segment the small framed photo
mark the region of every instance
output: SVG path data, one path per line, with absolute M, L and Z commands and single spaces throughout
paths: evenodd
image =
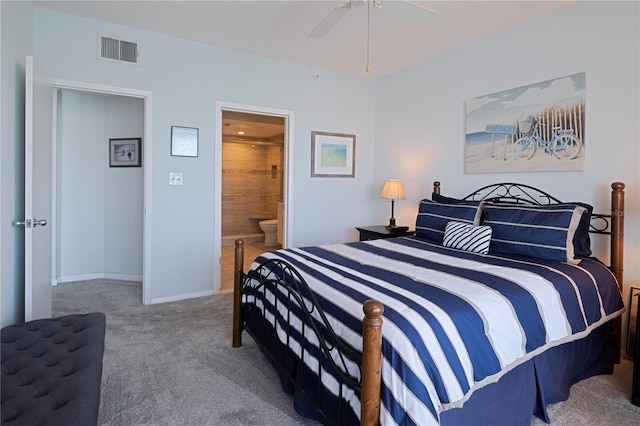
M 311 177 L 355 177 L 355 150 L 356 136 L 354 135 L 322 132 L 312 131 L 312 140 Z
M 109 139 L 109 167 L 141 167 L 141 138 L 121 138 L 117 139 Z
M 198 157 L 198 128 L 183 127 L 177 126 L 171 126 L 171 156 Z

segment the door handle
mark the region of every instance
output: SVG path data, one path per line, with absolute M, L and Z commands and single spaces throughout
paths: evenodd
M 47 224 L 47 220 L 45 219 L 39 219 L 41 220 L 35 219 L 34 218 L 32 223 L 34 228 L 37 226 L 46 226 Z
M 35 219 L 26 219 L 23 221 L 15 221 L 14 224 L 15 226 L 29 228 L 34 228 L 37 226 L 46 226 L 48 222 L 47 221 L 46 219 L 39 219 L 41 220 Z

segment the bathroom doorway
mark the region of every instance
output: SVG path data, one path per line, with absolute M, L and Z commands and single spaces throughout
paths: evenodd
M 221 275 L 219 291 L 222 293 L 232 291 L 234 275 L 233 266 L 235 240 L 240 238 L 245 241 L 245 260 L 248 264 L 259 254 L 286 246 L 285 238 L 286 228 L 287 146 L 289 116 L 280 114 L 267 114 L 260 111 L 227 109 L 221 109 L 220 132 L 221 173 L 220 178 L 220 243 Z

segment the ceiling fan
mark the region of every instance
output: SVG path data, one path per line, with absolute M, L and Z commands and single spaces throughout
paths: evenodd
M 383 9 L 383 0 L 348 0 L 332 10 L 308 35 L 309 38 L 317 38 L 322 37 L 328 33 L 343 17 L 355 7 L 360 7 L 365 5 L 369 6 L 373 5 L 376 8 Z M 384 2 L 384 10 L 388 9 L 397 15 L 408 19 L 413 20 L 425 25 L 432 22 L 437 19 L 440 13 L 416 3 L 406 0 L 388 0 Z

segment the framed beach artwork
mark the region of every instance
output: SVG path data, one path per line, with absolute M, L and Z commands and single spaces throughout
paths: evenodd
M 355 177 L 355 149 L 356 135 L 312 131 L 312 140 L 311 177 Z
M 465 157 L 465 173 L 529 172 L 548 171 L 580 171 L 584 169 L 585 147 L 585 73 L 578 73 L 470 99 L 465 102 L 466 116 Z

